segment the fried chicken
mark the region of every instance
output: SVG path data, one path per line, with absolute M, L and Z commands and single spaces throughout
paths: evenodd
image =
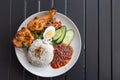
M 33 35 L 30 33 L 36 31 L 40 31 L 44 30 L 46 23 L 52 19 L 56 12 L 56 11 L 57 10 L 52 8 L 46 15 L 40 18 L 41 17 L 37 17 L 33 20 L 29 22 L 26 28 L 23 28 L 19 31 L 18 31 L 12 41 L 14 45 L 18 48 L 23 48 L 24 47 L 23 44 L 24 43 L 29 47 L 32 43 L 34 39 Z
M 33 20 L 28 23 L 27 28 L 31 31 L 39 30 L 43 30 L 47 22 L 51 19 L 52 19 L 56 12 L 56 9 L 51 9 L 49 12 L 49 13 L 44 16 L 40 18 L 37 17 L 37 18 Z
M 20 31 L 18 31 L 13 39 L 13 44 L 18 48 L 23 48 L 23 43 L 27 43 L 25 44 L 29 47 L 33 41 L 34 39 L 34 38 L 28 29 L 23 27 Z

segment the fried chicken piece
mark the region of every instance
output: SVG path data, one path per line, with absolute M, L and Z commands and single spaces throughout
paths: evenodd
M 49 13 L 44 16 L 40 18 L 37 18 L 33 20 L 28 23 L 27 28 L 31 31 L 39 30 L 43 30 L 45 26 L 45 25 L 47 22 L 48 21 L 51 19 L 52 19 L 56 12 L 56 11 L 57 10 L 52 8 L 49 12 Z
M 25 44 L 29 47 L 33 41 L 34 39 L 34 38 L 28 29 L 23 27 L 20 31 L 18 31 L 13 39 L 13 44 L 18 48 L 23 48 L 23 43 L 27 43 Z
M 58 20 L 55 18 L 54 18 L 50 20 L 46 23 L 45 28 L 48 28 L 50 26 L 54 26 L 54 27 L 56 30 L 60 28 L 62 26 L 62 22 Z

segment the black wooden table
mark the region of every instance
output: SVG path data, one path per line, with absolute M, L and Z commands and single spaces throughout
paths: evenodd
M 120 0 L 0 0 L 0 80 L 120 80 Z M 52 78 L 44 78 L 37 76 L 34 75 L 25 70 L 21 65 L 18 60 L 15 54 L 14 48 L 11 42 L 12 39 L 20 25 L 24 20 L 32 14 L 41 11 L 48 10 L 53 7 L 56 8 L 60 13 L 64 14 L 74 21 L 73 22 L 77 25 L 82 37 L 82 49 L 81 54 L 77 62 L 72 69 L 71 69 L 66 73 L 60 76 Z

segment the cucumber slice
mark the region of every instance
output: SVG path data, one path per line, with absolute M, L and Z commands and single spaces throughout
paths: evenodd
M 58 44 L 62 42 L 65 36 L 66 32 L 66 26 L 63 26 L 59 29 L 61 29 L 62 33 L 59 39 L 55 41 L 57 44 Z
M 67 31 L 64 39 L 62 43 L 66 43 L 64 44 L 69 45 L 71 42 L 74 36 L 74 31 L 70 29 L 70 30 Z
M 59 38 L 61 38 L 59 37 L 63 34 L 62 33 L 61 29 L 57 29 L 59 30 L 56 30 L 55 35 L 53 38 L 54 41 L 58 39 Z

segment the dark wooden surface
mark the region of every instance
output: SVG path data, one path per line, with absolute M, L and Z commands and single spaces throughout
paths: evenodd
M 120 0 L 0 0 L 0 52 L 0 80 L 120 80 Z M 37 76 L 33 75 L 23 68 L 23 67 L 19 62 L 15 54 L 14 48 L 11 42 L 11 41 L 20 25 L 26 18 L 35 13 L 41 11 L 49 10 L 49 9 L 53 7 L 56 8 L 59 12 L 67 16 L 77 25 L 78 29 L 80 32 L 82 40 L 82 50 L 78 60 L 74 66 L 69 71 L 64 74 L 57 77 L 49 78 L 44 78 Z

